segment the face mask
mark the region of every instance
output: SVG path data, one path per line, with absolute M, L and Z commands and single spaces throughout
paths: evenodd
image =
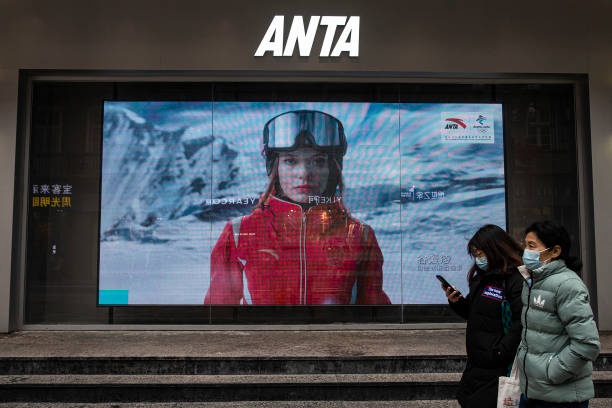
M 484 271 L 487 271 L 488 267 L 488 262 L 487 258 L 483 256 L 484 257 L 479 257 L 475 258 L 475 262 L 478 267 L 479 268 Z
M 545 261 L 540 261 L 540 253 L 546 251 L 550 248 L 548 248 L 541 251 L 526 249 L 524 251 L 522 258 L 524 264 L 529 270 L 533 271 L 541 267 L 545 264 L 547 260 Z

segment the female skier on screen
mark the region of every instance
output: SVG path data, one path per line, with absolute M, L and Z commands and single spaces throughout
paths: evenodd
M 300 110 L 282 113 L 267 122 L 263 131 L 263 149 L 269 181 L 268 186 L 251 214 L 228 222 L 212 251 L 211 260 L 211 283 L 204 302 L 210 304 L 301 305 L 332 304 L 389 304 L 390 300 L 382 289 L 382 273 L 383 257 L 372 228 L 350 216 L 343 203 L 342 160 L 347 148 L 346 139 L 341 121 L 320 111 Z

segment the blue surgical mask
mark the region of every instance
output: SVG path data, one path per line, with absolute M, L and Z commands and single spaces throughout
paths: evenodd
M 524 251 L 522 258 L 524 264 L 529 270 L 533 271 L 543 266 L 547 261 L 540 261 L 540 253 L 546 251 L 550 248 L 547 248 L 541 251 L 526 249 Z
M 475 258 L 475 262 L 478 267 L 479 268 L 484 271 L 487 271 L 488 267 L 488 261 L 486 257 L 484 256 L 480 257 Z

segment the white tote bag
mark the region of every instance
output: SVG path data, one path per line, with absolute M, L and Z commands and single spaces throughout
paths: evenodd
M 521 393 L 519 379 L 517 359 L 515 358 L 509 378 L 505 376 L 499 378 L 498 394 L 497 403 L 497 408 L 503 408 L 518 407 L 519 405 Z

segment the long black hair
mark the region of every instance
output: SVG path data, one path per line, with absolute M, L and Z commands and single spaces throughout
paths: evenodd
M 557 258 L 565 261 L 567 268 L 579 273 L 582 268 L 582 262 L 576 257 L 570 255 L 571 245 L 571 239 L 566 229 L 558 222 L 551 220 L 547 220 L 543 221 L 535 222 L 526 229 L 524 234 L 525 236 L 532 231 L 537 237 L 546 247 L 551 249 L 555 246 L 559 246 L 561 249 L 561 253 Z
M 468 254 L 474 256 L 474 250 L 480 250 L 486 255 L 488 263 L 488 272 L 510 274 L 514 271 L 512 269 L 522 265 L 522 248 L 509 234 L 497 225 L 488 224 L 481 227 L 468 242 L 467 249 Z M 471 283 L 475 275 L 480 269 L 474 264 L 468 272 L 468 282 Z

